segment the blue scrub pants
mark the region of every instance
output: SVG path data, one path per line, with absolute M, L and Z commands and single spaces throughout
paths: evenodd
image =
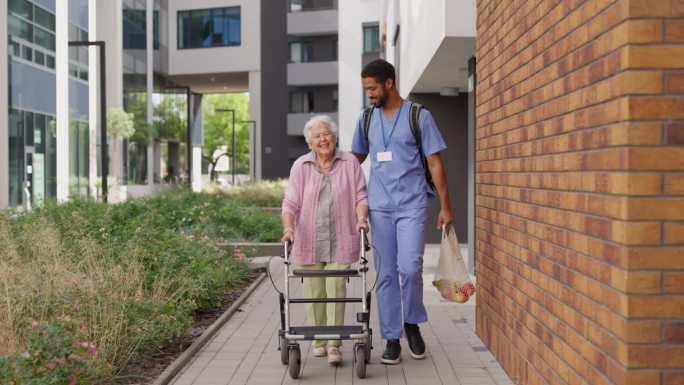
M 400 339 L 403 334 L 403 322 L 416 324 L 426 322 L 427 315 L 423 301 L 423 263 L 425 231 L 427 216 L 427 208 L 422 208 L 402 211 L 384 211 L 370 210 L 369 215 L 373 245 L 377 249 L 374 255 L 374 262 L 375 268 L 378 273 L 376 289 L 381 335 L 382 339 Z

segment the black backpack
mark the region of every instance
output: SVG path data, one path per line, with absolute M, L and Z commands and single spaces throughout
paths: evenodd
M 419 124 L 418 119 L 420 111 L 423 109 L 423 106 L 417 103 L 412 103 L 409 112 L 409 118 L 410 128 L 416 143 L 421 159 L 425 172 L 425 176 L 427 184 L 434 191 L 436 191 L 428 165 L 427 160 L 422 148 L 421 130 Z M 374 110 L 374 106 L 371 106 L 364 109 L 363 117 L 364 121 L 364 137 L 367 143 L 368 139 L 368 134 L 370 126 L 372 114 Z

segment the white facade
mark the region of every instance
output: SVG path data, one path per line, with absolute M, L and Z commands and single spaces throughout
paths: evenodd
M 363 89 L 361 79 L 363 44 L 363 24 L 377 22 L 382 25 L 381 0 L 345 0 L 338 2 L 339 12 L 339 22 L 340 26 L 338 38 L 339 62 L 339 106 L 338 111 L 339 141 L 340 149 L 351 150 L 351 141 L 357 119 L 363 108 Z
M 413 92 L 437 92 L 445 88 L 458 88 L 465 93 L 468 84 L 467 61 L 475 53 L 476 13 L 476 5 L 474 0 L 440 0 L 420 1 L 398 0 L 383 0 L 383 8 L 387 42 L 387 60 L 398 68 L 398 83 L 400 94 L 404 97 Z M 393 41 L 396 35 L 399 41 Z

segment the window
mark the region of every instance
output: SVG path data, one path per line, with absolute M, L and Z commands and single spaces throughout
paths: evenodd
M 290 43 L 290 62 L 293 63 L 309 62 L 313 61 L 313 43 L 309 41 L 303 41 L 301 42 L 294 42 Z
M 332 9 L 336 8 L 335 1 L 333 0 L 289 0 L 289 11 L 291 12 L 310 11 L 317 10 Z
M 19 16 L 28 20 L 33 20 L 33 8 L 32 4 L 25 0 L 9 0 L 8 8 L 9 12 Z
M 74 78 L 80 79 L 84 81 L 88 81 L 88 66 L 89 60 L 88 53 L 89 55 L 88 47 L 73 47 L 69 47 L 69 75 Z M 87 33 L 88 32 L 69 22 L 69 40 L 76 41 L 85 37 L 87 41 Z
M 339 98 L 338 89 L 334 89 L 332 94 L 333 104 L 333 111 L 338 111 L 338 100 Z
M 363 108 L 367 108 L 371 106 L 371 102 L 368 96 L 368 94 L 366 90 L 362 88 Z
M 55 15 L 47 10 L 26 0 L 10 0 L 8 4 L 8 30 L 9 34 L 8 45 L 9 54 L 16 59 L 32 62 L 49 68 L 54 69 L 54 54 L 56 46 L 55 31 Z
M 221 8 L 185 11 L 178 12 L 178 49 L 202 48 L 241 45 L 241 12 L 240 7 L 228 7 L 226 8 Z
M 380 53 L 379 28 L 377 23 L 370 25 L 365 25 L 363 28 L 363 54 L 374 53 Z
M 313 92 L 309 91 L 301 91 L 297 92 L 290 92 L 290 113 L 301 113 L 312 112 L 314 111 L 313 96 Z

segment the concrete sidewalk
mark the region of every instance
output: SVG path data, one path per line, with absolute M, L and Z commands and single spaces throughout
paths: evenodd
M 345 360 L 343 365 L 336 367 L 328 366 L 326 358 L 312 357 L 310 342 L 302 341 L 302 369 L 299 380 L 292 380 L 287 372 L 287 366 L 280 364 L 278 346 L 279 311 L 278 295 L 267 278 L 245 303 L 213 338 L 176 377 L 170 384 L 177 385 L 313 384 L 384 384 L 429 385 L 433 384 L 494 385 L 514 384 L 475 333 L 475 296 L 466 304 L 457 304 L 442 300 L 438 292 L 431 285 L 439 249 L 439 245 L 427 245 L 424 269 L 425 295 L 424 299 L 430 320 L 420 326 L 429 351 L 425 360 L 416 361 L 409 357 L 407 342 L 402 338 L 402 364 L 393 366 L 383 365 L 379 360 L 383 350 L 383 343 L 380 339 L 376 303 L 371 310 L 374 337 L 371 360 L 367 367 L 367 377 L 361 380 L 355 376 L 353 364 L 352 341 L 346 341 L 341 349 Z M 274 258 L 271 267 L 274 280 L 278 289 L 283 290 L 282 258 Z M 293 325 L 305 325 L 303 305 L 292 305 L 291 321 Z M 348 287 L 348 296 L 361 296 L 361 279 L 352 279 Z M 353 325 L 356 312 L 360 310 L 360 304 L 347 304 L 346 323 Z M 291 292 L 300 297 L 300 286 L 299 281 L 291 280 Z M 374 283 L 374 275 L 369 275 L 370 284 Z

